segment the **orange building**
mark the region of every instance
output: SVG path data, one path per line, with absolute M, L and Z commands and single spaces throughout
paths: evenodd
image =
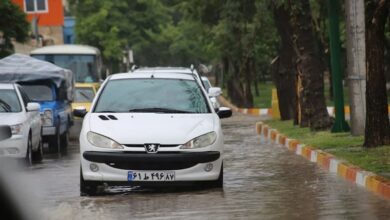
M 16 4 L 27 14 L 27 19 L 31 22 L 36 19 L 38 26 L 38 31 L 40 35 L 42 35 L 44 41 L 43 44 L 63 44 L 63 36 L 64 14 L 64 8 L 62 0 L 11 0 Z

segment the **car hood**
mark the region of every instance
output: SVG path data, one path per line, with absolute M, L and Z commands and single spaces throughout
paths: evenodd
M 90 131 L 92 131 L 108 137 L 121 144 L 135 144 L 154 143 L 171 145 L 174 144 L 183 144 L 196 137 L 214 130 L 214 118 L 213 114 L 167 114 L 145 113 L 136 113 L 132 114 L 126 113 L 109 114 L 93 113 L 89 117 L 89 123 Z M 102 120 L 101 116 L 114 116 L 118 120 Z
M 17 112 L 13 113 L 9 112 L 5 113 L 1 112 L 3 113 L 0 113 L 0 125 L 13 125 L 21 123 L 23 123 L 23 122 L 25 118 L 25 114 L 22 112 Z

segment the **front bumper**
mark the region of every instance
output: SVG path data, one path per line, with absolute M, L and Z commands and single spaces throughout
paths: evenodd
M 22 135 L 13 135 L 11 138 L 6 140 L 0 141 L 0 157 L 23 158 L 26 156 L 27 148 L 27 138 L 26 138 Z
M 56 127 L 52 126 L 43 126 L 42 129 L 42 136 L 44 136 L 55 135 L 56 133 Z
M 131 152 L 108 152 L 86 151 L 81 155 L 81 162 L 84 179 L 92 181 L 111 181 L 120 182 L 127 181 L 128 171 L 174 171 L 176 176 L 174 181 L 210 181 L 218 179 L 222 163 L 221 153 L 217 151 L 197 152 L 161 152 L 154 154 Z M 97 172 L 90 171 L 90 165 L 93 163 L 97 164 L 99 168 Z M 205 166 L 211 163 L 214 168 L 210 171 L 205 171 Z

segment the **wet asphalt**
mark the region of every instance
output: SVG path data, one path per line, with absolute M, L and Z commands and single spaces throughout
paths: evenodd
M 28 196 L 32 208 L 39 219 L 142 219 L 390 219 L 390 201 L 381 198 L 363 188 L 359 187 L 325 171 L 321 168 L 303 158 L 292 153 L 283 147 L 272 144 L 262 144 L 260 138 L 255 131 L 255 123 L 262 118 L 235 114 L 233 118 L 223 119 L 223 126 L 225 137 L 224 176 L 224 189 L 197 188 L 193 187 L 153 189 L 133 188 L 125 187 L 107 188 L 103 194 L 93 197 L 79 197 L 79 152 L 77 139 L 73 140 L 66 153 L 62 155 L 46 155 L 42 163 L 34 165 L 22 171 L 24 190 Z

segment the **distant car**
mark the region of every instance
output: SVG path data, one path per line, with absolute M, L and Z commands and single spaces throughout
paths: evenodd
M 110 185 L 144 185 L 152 184 L 163 185 L 171 183 L 181 184 L 190 182 L 201 183 L 218 187 L 223 187 L 223 136 L 221 127 L 220 118 L 230 117 L 232 113 L 228 108 L 213 109 L 205 91 L 196 79 L 191 75 L 154 71 L 148 72 L 139 72 L 110 75 L 103 84 L 96 97 L 88 114 L 85 110 L 76 109 L 73 114 L 84 118 L 80 138 L 81 165 L 80 170 L 80 191 L 82 195 L 96 194 L 99 185 L 106 183 Z
M 74 101 L 73 99 L 72 106 L 72 110 L 82 107 L 85 107 L 87 111 L 90 111 L 91 104 L 97 92 L 96 85 L 91 83 L 76 83 L 75 88 Z
M 206 83 L 203 79 L 195 69 L 188 68 L 184 67 L 145 67 L 134 70 L 133 73 L 149 73 L 153 72 L 164 73 L 169 73 L 184 74 L 192 76 L 200 83 L 208 95 L 215 109 L 219 109 L 220 105 L 217 100 L 216 97 L 222 94 L 221 88 L 217 87 L 211 87 L 211 85 L 207 78 L 206 77 L 207 81 Z
M 41 104 L 40 110 L 42 119 L 42 132 L 43 142 L 48 143 L 49 145 L 49 149 L 52 153 L 56 153 L 60 152 L 68 146 L 68 133 L 73 123 L 73 118 L 70 101 L 66 100 L 66 95 L 64 89 L 57 88 L 51 81 L 36 81 L 32 82 L 24 82 L 20 84 L 27 93 L 30 99 Z
M 0 141 L 0 156 L 16 158 L 24 158 L 29 165 L 34 161 L 42 161 L 42 147 L 41 132 L 42 128 L 41 119 L 39 111 L 40 107 L 38 103 L 31 102 L 27 95 L 19 85 L 13 84 L 0 83 L 0 122 L 4 125 L 9 125 L 11 128 L 12 137 L 8 139 Z
M 207 77 L 202 76 L 201 79 L 203 82 L 203 84 L 207 92 L 209 93 L 210 89 L 210 88 L 214 89 L 214 95 L 216 96 L 211 96 L 209 97 L 214 107 L 215 108 L 217 109 L 221 107 L 219 101 L 218 103 L 217 96 L 223 93 L 219 87 L 212 87 L 211 83 L 210 82 Z

